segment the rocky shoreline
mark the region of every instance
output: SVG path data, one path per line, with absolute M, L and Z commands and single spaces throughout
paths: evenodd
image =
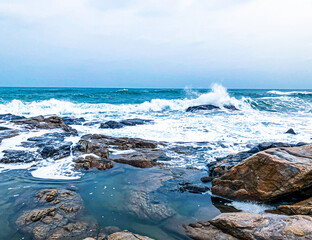
M 164 169 L 161 173 L 142 177 L 142 186 L 130 188 L 123 210 L 136 218 L 149 222 L 168 221 L 181 218 L 175 211 L 166 204 L 166 200 L 160 201 L 155 193 L 166 184 L 166 191 L 186 192 L 194 194 L 211 193 L 228 203 L 233 200 L 244 201 L 252 201 L 260 203 L 274 203 L 277 207 L 264 213 L 238 212 L 219 201 L 221 214 L 211 220 L 204 219 L 195 223 L 181 225 L 180 235 L 185 234 L 192 239 L 312 239 L 312 145 L 301 143 L 294 144 L 280 143 L 263 143 L 250 147 L 250 150 L 218 159 L 208 165 L 208 175 L 204 176 L 193 169 L 175 170 L 163 163 L 171 159 L 163 148 L 168 143 L 151 141 L 137 138 L 115 137 L 99 134 L 87 134 L 79 136 L 77 130 L 70 125 L 87 124 L 82 118 L 61 118 L 57 116 L 41 116 L 28 118 L 3 113 L 0 117 L 0 142 L 35 131 L 37 136 L 27 137 L 18 145 L 19 149 L 2 149 L 0 163 L 5 164 L 28 163 L 36 163 L 48 158 L 57 161 L 68 157 L 72 158 L 73 171 L 104 170 L 114 169 L 114 164 L 126 164 L 138 168 L 155 168 Z M 17 230 L 35 239 L 152 239 L 111 226 L 101 227 L 96 221 L 85 218 L 84 202 L 80 195 L 73 190 L 64 188 L 41 189 L 33 196 L 21 197 L 16 203 L 17 207 L 21 200 L 28 199 L 28 205 L 20 208 L 15 223 Z M 144 124 L 151 124 L 151 120 L 137 119 L 128 119 L 118 122 L 95 123 L 101 128 L 116 128 Z M 204 110 L 200 109 L 190 109 L 189 111 Z

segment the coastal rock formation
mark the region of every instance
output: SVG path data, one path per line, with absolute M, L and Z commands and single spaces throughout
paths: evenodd
M 234 166 L 246 159 L 259 152 L 262 151 L 272 148 L 289 147 L 302 146 L 306 143 L 291 144 L 279 142 L 264 142 L 259 144 L 258 144 L 247 151 L 240 152 L 236 154 L 221 158 L 216 158 L 216 161 L 212 162 L 207 165 L 209 169 L 209 175 L 212 177 L 219 177 L 221 176 L 230 169 Z
M 310 198 L 308 199 L 294 204 L 288 205 L 281 205 L 277 207 L 277 210 L 285 214 L 290 215 L 312 215 L 312 198 Z
M 91 160 L 95 161 L 97 157 L 101 161 L 106 160 L 110 160 L 115 162 L 128 164 L 136 167 L 145 168 L 151 167 L 157 165 L 156 160 L 161 158 L 165 155 L 163 151 L 157 148 L 157 142 L 144 140 L 136 138 L 127 138 L 123 137 L 119 138 L 96 134 L 89 134 L 81 137 L 81 139 L 78 144 L 75 148 L 74 153 L 76 156 L 80 156 L 84 154 L 92 154 L 97 155 Z M 110 154 L 110 149 L 115 149 L 117 154 Z M 121 149 L 122 151 L 118 155 L 118 153 Z
M 99 157 L 97 156 L 90 155 L 81 157 L 75 159 L 76 165 L 75 163 L 75 167 L 76 169 L 85 168 L 83 169 L 88 170 L 91 168 L 96 168 L 99 170 L 104 170 L 108 169 L 113 168 L 114 164 L 113 161 L 107 160 Z
M 201 105 L 188 107 L 186 110 L 186 112 L 194 112 L 202 110 L 208 111 L 206 110 L 211 110 L 222 109 L 219 107 L 214 105 L 208 104 L 204 105 Z M 238 109 L 233 105 L 224 105 L 222 106 L 226 109 L 233 110 L 240 110 Z
M 256 154 L 232 168 L 219 178 L 215 178 L 212 183 L 212 193 L 221 196 L 232 199 L 243 200 L 252 200 L 264 202 L 270 201 L 290 195 L 311 194 L 308 190 L 312 185 L 312 145 L 305 145 L 305 146 L 285 148 L 274 148 L 263 151 Z
M 84 207 L 81 197 L 76 193 L 72 191 L 64 189 L 48 189 L 38 192 L 34 198 L 25 206 L 29 209 L 23 211 L 16 221 L 16 225 L 19 231 L 32 235 L 33 238 L 37 240 L 46 239 L 69 239 L 78 236 L 82 238 L 84 236 L 86 237 L 91 235 L 96 236 L 97 232 L 97 227 L 95 223 L 88 223 L 80 220 L 81 213 Z
M 132 126 L 141 125 L 153 122 L 152 120 L 140 119 L 136 118 L 134 119 L 129 119 L 118 121 L 120 122 L 110 120 L 110 121 L 105 122 L 100 124 L 100 128 L 106 129 L 108 128 L 115 129 L 122 128 L 128 126 Z
M 56 129 L 58 128 L 71 133 L 73 134 L 77 134 L 77 130 L 74 129 L 68 126 L 60 117 L 56 116 L 47 117 L 41 116 L 36 116 L 38 117 L 24 118 L 17 120 L 13 120 L 12 122 L 18 125 L 22 125 L 29 129 Z
M 277 239 L 281 240 L 298 239 L 312 239 L 312 217 L 299 215 L 291 216 L 268 214 L 263 214 L 240 212 L 234 213 L 224 213 L 207 222 L 201 222 L 193 223 L 185 227 L 186 233 L 190 238 L 198 240 L 218 239 L 231 240 L 241 239 L 248 240 L 254 240 L 258 239 L 265 240 Z
M 296 134 L 296 132 L 291 128 L 284 133 L 289 134 L 297 135 Z
M 0 120 L 10 121 L 14 120 L 18 120 L 25 119 L 25 117 L 11 114 L 10 113 L 8 114 L 0 114 Z

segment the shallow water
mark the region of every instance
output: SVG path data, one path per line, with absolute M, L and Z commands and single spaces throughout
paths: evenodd
M 17 232 L 14 226 L 14 222 L 21 211 L 19 207 L 33 199 L 33 195 L 40 190 L 48 188 L 65 188 L 72 189 L 79 193 L 83 199 L 85 204 L 85 213 L 87 217 L 98 222 L 99 226 L 103 227 L 108 226 L 114 226 L 158 239 L 187 239 L 183 234 L 182 224 L 187 224 L 196 221 L 210 219 L 219 214 L 221 212 L 212 204 L 210 194 L 194 194 L 186 192 L 182 193 L 174 190 L 178 187 L 179 178 L 169 180 L 160 186 L 155 186 L 155 182 L 161 176 L 165 176 L 169 174 L 168 170 L 158 168 L 142 169 L 135 168 L 127 165 L 115 164 L 115 168 L 104 171 L 90 171 L 83 175 L 80 179 L 74 180 L 50 180 L 34 178 L 26 170 L 17 170 L 5 172 L 0 175 L 0 193 L 1 197 L 0 206 L 0 212 L 1 216 L 0 221 L 1 228 L 0 235 L 0 239 L 30 239 L 26 236 Z M 147 192 L 155 197 L 160 203 L 165 203 L 168 208 L 172 208 L 175 212 L 175 216 L 167 220 L 161 221 L 150 221 L 130 215 L 126 208 L 127 204 L 126 200 L 130 191 L 142 191 Z M 204 175 L 203 172 L 186 172 L 182 169 L 175 169 L 175 175 L 186 175 L 186 178 L 195 180 Z M 14 202 L 24 199 L 16 206 Z

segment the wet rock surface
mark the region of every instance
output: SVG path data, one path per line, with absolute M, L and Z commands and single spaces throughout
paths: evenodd
M 181 192 L 187 192 L 199 194 L 204 193 L 210 190 L 210 187 L 197 184 L 193 184 L 188 182 L 184 182 L 179 184 L 180 185 L 179 190 Z
M 82 125 L 86 120 L 82 117 L 78 118 L 70 117 L 62 117 L 62 119 L 64 122 L 65 123 L 69 125 Z
M 11 114 L 10 113 L 8 114 L 0 114 L 0 120 L 10 121 L 13 120 L 18 120 L 25 119 L 25 117 Z
M 213 110 L 222 109 L 219 107 L 214 105 L 208 104 L 204 105 L 201 105 L 188 107 L 186 110 L 186 112 L 191 112 L 204 111 Z M 224 105 L 222 106 L 226 109 L 233 110 L 240 110 L 238 109 L 233 105 Z
M 280 212 L 289 215 L 312 215 L 312 198 L 311 198 L 304 200 L 294 204 L 282 205 L 278 206 L 277 209 Z
M 93 162 L 96 161 L 97 156 L 99 161 L 110 160 L 115 162 L 128 164 L 136 167 L 145 168 L 151 167 L 157 165 L 157 159 L 162 158 L 165 154 L 163 151 L 157 148 L 157 142 L 144 140 L 135 138 L 116 137 L 112 137 L 104 135 L 95 134 L 83 135 L 75 148 L 74 154 L 78 156 L 85 154 L 92 154 L 97 155 L 93 158 Z M 110 154 L 110 149 L 115 149 L 116 151 L 123 150 L 130 150 L 128 151 L 115 154 Z
M 80 217 L 84 208 L 83 202 L 80 196 L 75 192 L 65 189 L 47 189 L 40 191 L 25 205 L 26 209 L 22 208 L 21 213 L 18 217 L 15 223 L 19 231 L 30 235 L 34 239 L 69 239 L 74 238 L 79 239 L 83 239 L 83 236 L 87 237 L 88 236 L 97 234 L 97 227 L 95 223 L 81 221 Z
M 226 157 L 221 158 L 217 158 L 216 161 L 212 162 L 207 165 L 209 169 L 209 175 L 212 177 L 219 177 L 236 165 L 257 153 L 271 148 L 285 147 L 289 147 L 302 146 L 306 144 L 304 143 L 291 144 L 279 142 L 264 142 L 252 147 L 250 150 L 241 152 L 233 155 L 229 155 Z
M 242 239 L 251 240 L 260 239 L 264 240 L 275 239 L 285 240 L 294 239 L 312 239 L 312 217 L 308 216 L 300 216 L 302 215 L 291 216 L 268 214 L 246 213 L 239 212 L 241 213 L 224 213 L 207 222 L 199 222 L 185 226 L 186 234 L 193 239 Z
M 245 161 L 233 167 L 227 172 L 219 178 L 215 178 L 212 183 L 212 193 L 221 196 L 232 199 L 243 200 L 252 200 L 264 202 L 275 200 L 288 196 L 295 195 L 295 196 L 309 194 L 311 193 L 310 189 L 312 185 L 312 145 L 304 145 L 306 146 L 283 148 L 273 148 L 258 153 L 249 158 Z
M 144 119 L 140 119 L 134 118 L 136 119 L 127 119 L 123 120 L 116 122 L 118 121 L 109 121 L 100 124 L 100 128 L 106 129 L 108 128 L 115 129 L 122 128 L 128 126 L 144 125 L 145 124 L 154 122 L 151 120 Z

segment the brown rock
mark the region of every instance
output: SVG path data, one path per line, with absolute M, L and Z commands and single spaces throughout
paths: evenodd
M 49 202 L 53 201 L 56 197 L 58 193 L 58 190 L 56 189 L 51 189 L 47 190 L 43 190 L 36 194 L 36 198 L 38 198 L 40 202 L 44 202 L 45 201 Z
M 277 210 L 288 215 L 312 215 L 312 198 L 309 198 L 309 199 L 299 202 L 295 204 L 289 205 L 282 205 L 277 207 Z
M 14 122 L 16 124 L 21 125 L 25 125 L 27 128 L 32 129 L 36 128 L 41 129 L 51 129 L 60 128 L 67 132 L 70 132 L 74 134 L 77 134 L 77 130 L 74 129 L 67 125 L 60 117 L 56 116 L 47 117 L 41 116 L 36 116 L 38 117 L 34 117 L 18 120 L 11 121 Z
M 243 200 L 253 200 L 265 202 L 280 198 L 288 195 L 295 194 L 299 191 L 303 191 L 306 190 L 312 186 L 312 145 L 305 145 L 305 146 L 285 148 L 279 148 L 269 149 L 254 155 L 232 168 L 226 173 L 222 177 L 214 179 L 212 183 L 212 193 L 221 196 L 232 199 Z
M 312 239 L 312 217 L 299 215 L 291 216 L 268 214 L 260 214 L 239 212 L 241 213 L 224 213 L 207 222 L 200 222 L 186 226 L 187 235 L 194 239 L 230 239 L 231 235 L 235 239 L 254 240 L 258 239 L 265 240 L 277 239 L 281 240 L 298 239 Z M 209 238 L 215 234 L 224 238 Z M 225 237 L 222 233 L 227 234 Z
M 143 236 L 129 232 L 125 230 L 126 231 L 118 232 L 114 233 L 108 236 L 107 239 L 110 240 L 152 240 L 154 239 L 144 236 Z

